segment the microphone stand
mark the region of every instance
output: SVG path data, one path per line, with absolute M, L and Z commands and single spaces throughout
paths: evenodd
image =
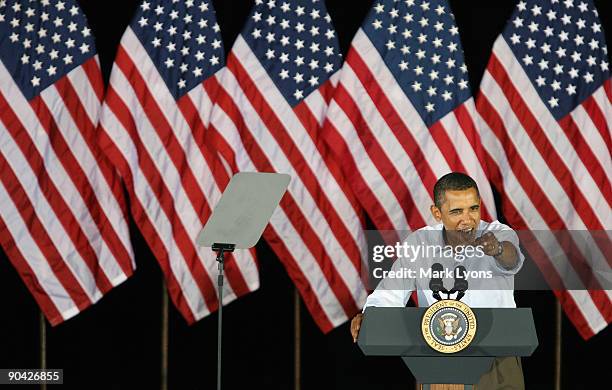
M 442 279 L 438 278 L 431 278 L 429 286 L 432 292 L 432 296 L 438 301 L 445 299 L 440 296 L 440 293 L 447 294 L 446 299 L 450 299 L 450 296 L 455 293 L 459 294 L 453 299 L 459 301 L 465 294 L 468 288 L 468 281 L 460 277 L 459 281 L 455 277 L 455 282 L 453 287 L 450 291 L 445 288 L 443 284 Z M 441 283 L 434 283 L 439 280 Z
M 460 301 L 463 296 L 465 295 L 465 291 L 467 291 L 469 284 L 467 280 L 462 277 L 459 279 L 457 279 L 457 270 L 461 271 L 466 269 L 462 266 L 459 266 L 455 268 L 455 280 L 453 288 L 448 292 L 448 296 L 450 297 L 450 295 L 456 292 L 458 293 L 456 297 L 455 296 L 455 300 Z

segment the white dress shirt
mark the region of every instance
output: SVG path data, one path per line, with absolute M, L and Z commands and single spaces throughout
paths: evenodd
M 511 228 L 497 221 L 489 222 L 481 221 L 478 228 L 478 236 L 491 231 L 499 242 L 510 241 L 516 248 L 519 258 L 517 266 L 509 270 L 502 267 L 494 257 L 485 255 L 481 257 L 474 256 L 465 258 L 462 262 L 452 261 L 452 266 L 463 265 L 467 271 L 486 271 L 491 277 L 486 280 L 470 280 L 468 277 L 469 287 L 461 301 L 471 307 L 482 308 L 516 308 L 514 297 L 514 276 L 520 269 L 524 262 L 524 257 L 520 250 L 518 236 Z M 406 278 L 396 279 L 384 278 L 378 285 L 375 291 L 368 296 L 364 309 L 369 306 L 386 307 L 405 307 L 412 291 L 417 290 L 418 306 L 427 307 L 436 302 L 429 287 L 429 278 Z M 443 235 L 443 224 L 428 226 L 413 232 L 405 241 L 410 245 L 445 245 Z M 409 261 L 404 258 L 398 258 L 390 269 L 395 272 L 402 267 L 409 269 L 430 269 L 433 263 L 448 264 L 448 259 L 432 257 L 419 257 L 413 261 Z M 444 279 L 444 286 L 449 290 L 453 287 L 454 280 Z

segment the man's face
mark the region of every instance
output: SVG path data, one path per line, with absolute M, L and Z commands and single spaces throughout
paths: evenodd
M 436 207 L 435 205 L 431 206 L 431 213 L 438 222 L 442 222 L 450 238 L 459 243 L 470 243 L 476 238 L 476 230 L 479 225 L 481 216 L 480 211 L 480 199 L 475 188 L 470 188 L 466 190 L 449 190 L 444 193 L 445 199 L 440 208 Z

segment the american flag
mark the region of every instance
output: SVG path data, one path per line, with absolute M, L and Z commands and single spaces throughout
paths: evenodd
M 93 38 L 85 17 L 74 0 L 11 1 L 0 0 L 0 240 L 3 248 L 51 324 L 55 325 L 75 315 L 98 300 L 108 291 L 132 274 L 134 267 L 132 250 L 124 212 L 125 204 L 119 179 L 97 146 L 95 126 L 97 122 L 103 90 L 101 74 Z
M 496 213 L 492 193 L 482 165 L 482 149 L 473 120 L 475 110 L 467 78 L 467 73 L 458 32 L 450 7 L 445 0 L 424 1 L 418 0 L 401 1 L 386 0 L 376 1 L 353 40 L 328 111 L 325 136 L 336 155 L 343 163 L 353 189 L 377 227 L 384 230 L 400 230 L 415 229 L 434 222 L 428 208 L 433 203 L 431 193 L 437 178 L 451 171 L 462 171 L 473 177 L 478 184 L 483 202 L 483 218 L 488 219 L 495 218 Z
M 325 332 L 343 323 L 360 309 L 367 295 L 360 276 L 361 265 L 365 257 L 365 243 L 359 206 L 323 139 L 320 132 L 334 83 L 334 77 L 341 64 L 338 41 L 323 1 L 307 0 L 289 1 L 257 0 L 246 24 L 230 52 L 225 70 L 217 77 L 221 88 L 211 119 L 211 138 L 234 171 L 254 171 L 287 173 L 293 176 L 288 191 L 272 218 L 264 236 L 286 268 L 318 325 Z
M 217 269 L 214 253 L 209 249 L 196 247 L 195 241 L 229 180 L 229 175 L 214 153 L 207 149 L 204 133 L 208 124 L 214 92 L 208 79 L 224 64 L 224 53 L 219 29 L 212 4 L 207 1 L 143 1 L 120 42 L 100 120 L 100 144 L 122 175 L 128 189 L 134 219 L 162 268 L 171 299 L 188 322 L 192 323 L 218 308 L 218 296 L 215 285 Z M 258 288 L 258 272 L 253 251 L 235 251 L 226 264 L 226 275 L 230 285 L 224 289 L 223 304 Z
M 529 0 L 519 2 L 507 26 L 494 45 L 493 52 L 482 82 L 477 108 L 484 121 L 481 127 L 482 137 L 492 181 L 503 194 L 505 216 L 517 228 L 535 231 L 534 245 L 526 247 L 548 280 L 553 286 L 584 285 L 584 289 L 555 291 L 567 314 L 584 338 L 588 339 L 612 322 L 612 292 L 601 288 L 606 281 L 600 277 L 610 272 L 609 240 L 596 240 L 589 246 L 590 252 L 578 247 L 574 239 L 564 240 L 549 239 L 541 232 L 552 230 L 591 230 L 603 231 L 612 229 L 612 197 L 610 179 L 612 175 L 611 144 L 612 91 L 604 33 L 592 1 Z M 567 249 L 574 253 L 566 257 L 553 255 Z

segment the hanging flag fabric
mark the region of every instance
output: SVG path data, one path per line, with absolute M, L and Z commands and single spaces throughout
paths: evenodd
M 469 86 L 458 30 L 448 3 L 444 0 L 426 1 L 415 0 L 401 1 L 385 0 L 376 2 L 354 37 L 329 108 L 324 134 L 330 146 L 343 165 L 355 193 L 377 227 L 383 230 L 402 230 L 415 229 L 434 223 L 429 211 L 433 187 L 438 178 L 452 170 L 468 173 L 477 182 L 481 193 L 483 218 L 489 220 L 496 218 L 494 201 L 483 164 L 482 149 L 473 120 L 475 109 Z
M 343 323 L 361 309 L 367 295 L 360 276 L 361 264 L 365 257 L 365 244 L 359 206 L 321 135 L 321 127 L 333 87 L 333 75 L 340 69 L 341 59 L 337 38 L 323 2 L 306 0 L 277 2 L 257 0 L 246 24 L 229 54 L 226 68 L 217 75 L 221 89 L 211 119 L 211 138 L 234 171 L 286 172 L 292 176 L 289 188 L 264 234 L 265 238 L 285 266 L 319 327 L 325 332 Z
M 132 274 L 134 267 L 133 257 L 125 215 L 125 203 L 119 178 L 97 146 L 96 129 L 103 90 L 101 74 L 93 38 L 85 17 L 75 1 L 44 0 L 33 2 L 9 1 L 0 2 L 0 244 L 51 324 L 55 325 L 70 318 L 97 301 L 107 292 Z
M 482 118 L 481 134 L 492 182 L 501 192 L 506 218 L 515 228 L 533 231 L 533 245 L 527 247 L 549 283 L 557 288 L 555 292 L 565 311 L 583 337 L 588 339 L 612 322 L 612 292 L 602 287 L 608 283 L 612 265 L 609 260 L 610 238 L 606 232 L 612 228 L 612 196 L 610 180 L 612 176 L 611 144 L 612 92 L 606 44 L 601 24 L 592 1 L 529 0 L 519 2 L 506 28 L 497 40 L 481 85 L 476 107 Z M 597 231 L 590 245 L 582 246 L 569 233 L 566 239 L 546 238 L 546 231 L 586 231 Z M 563 286 L 584 286 L 577 290 Z M 554 256 L 562 251 L 568 256 Z
M 204 134 L 209 119 L 214 93 L 208 81 L 224 62 L 223 46 L 212 4 L 207 1 L 142 1 L 119 45 L 100 121 L 100 144 L 121 174 L 129 193 L 134 219 L 162 268 L 171 299 L 188 322 L 192 323 L 219 308 L 216 287 L 217 264 L 210 248 L 196 247 L 196 239 L 229 180 L 229 175 L 215 155 L 207 149 Z M 253 251 L 243 250 L 226 257 L 226 276 L 229 283 L 224 289 L 223 304 L 258 288 L 259 279 Z

